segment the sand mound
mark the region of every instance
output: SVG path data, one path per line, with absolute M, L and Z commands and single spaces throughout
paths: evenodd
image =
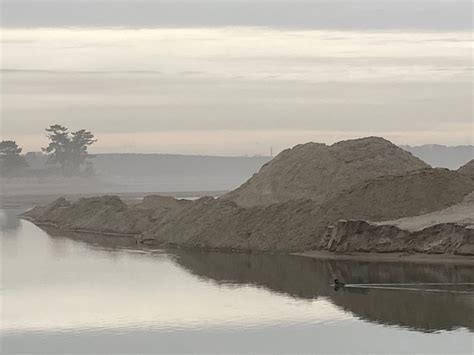
M 472 160 L 471 160 L 463 166 L 458 169 L 458 172 L 462 174 L 467 175 L 474 179 L 474 159 Z
M 137 205 L 126 205 L 118 197 L 108 196 L 81 200 L 71 204 L 61 198 L 45 208 L 32 210 L 28 216 L 38 223 L 52 223 L 64 228 L 124 234 L 140 234 L 140 240 L 145 243 L 190 247 L 269 251 L 298 251 L 327 248 L 333 238 L 327 227 L 335 224 L 341 219 L 379 222 L 435 212 L 461 202 L 463 198 L 474 190 L 474 180 L 468 175 L 445 169 L 426 168 L 426 164 L 385 140 L 378 138 L 367 138 L 338 143 L 329 147 L 321 144 L 306 144 L 282 153 L 239 189 L 223 198 L 217 199 L 209 197 L 192 202 L 157 196 L 150 196 Z M 429 242 L 434 243 L 446 232 L 452 231 L 458 239 L 463 230 L 447 226 L 433 232 L 435 236 Z M 358 246 L 368 245 L 377 239 L 364 229 Z M 351 239 L 351 247 L 357 247 L 357 237 Z
M 471 193 L 464 198 L 462 202 L 441 210 L 418 216 L 411 217 L 407 217 L 395 220 L 374 223 L 374 225 L 392 225 L 404 230 L 412 232 L 421 231 L 427 228 L 432 227 L 438 224 L 454 224 L 472 229 L 474 229 L 474 193 Z
M 455 223 L 443 223 L 428 227 L 420 231 L 409 231 L 393 225 L 378 225 L 360 220 L 351 220 L 349 221 L 339 221 L 336 226 L 330 229 L 331 236 L 328 243 L 327 248 L 329 251 L 341 253 L 350 253 L 359 252 L 368 253 L 372 252 L 381 253 L 414 253 L 437 254 L 450 254 L 468 256 L 474 256 L 474 229 L 466 228 Z
M 311 222 L 317 207 L 313 201 L 295 201 L 263 207 L 243 208 L 231 201 L 208 198 L 198 200 L 178 214 L 144 233 L 140 239 L 146 243 L 184 246 L 189 247 L 269 251 L 279 250 L 284 251 L 299 250 L 303 242 L 315 239 L 316 235 L 311 236 L 314 228 Z
M 386 176 L 356 185 L 352 190 L 342 193 L 321 205 L 311 200 L 299 200 L 265 206 L 244 208 L 231 201 L 220 199 L 205 198 L 197 201 L 173 217 L 144 233 L 142 237 L 144 241 L 191 247 L 273 251 L 292 251 L 326 247 L 328 241 L 325 233 L 327 226 L 341 219 L 359 219 L 380 221 L 422 214 L 439 210 L 462 201 L 463 197 L 474 189 L 474 183 L 470 178 L 446 169 L 425 169 L 400 176 Z
M 141 203 L 137 205 L 127 205 L 118 196 L 100 196 L 102 197 L 82 198 L 72 204 L 63 198 L 59 198 L 45 207 L 37 207 L 24 214 L 25 218 L 29 219 L 38 224 L 51 225 L 65 229 L 118 234 L 137 235 L 150 228 L 155 224 L 160 222 L 167 217 L 183 208 L 190 201 L 176 200 L 172 201 L 167 197 L 150 196 Z
M 142 209 L 153 210 L 153 215 L 157 218 L 179 211 L 186 206 L 192 203 L 190 200 L 176 199 L 169 196 L 151 195 L 143 198 L 142 202 L 135 207 Z
M 388 141 L 382 138 L 373 137 L 344 141 L 328 146 L 324 144 L 310 143 L 295 146 L 282 152 L 270 162 L 263 166 L 261 170 L 239 188 L 222 197 L 231 200 L 244 207 L 263 205 L 301 199 L 311 199 L 319 203 L 326 201 L 344 190 L 349 189 L 362 181 L 386 175 L 401 175 L 410 171 L 429 167 L 426 163 Z
M 383 220 L 389 218 L 399 218 L 407 216 L 414 216 L 437 211 L 461 202 L 465 196 L 474 190 L 474 182 L 468 177 L 457 172 L 439 168 L 435 169 L 430 168 L 411 172 L 398 176 L 384 176 L 360 183 L 348 191 L 343 192 L 322 205 L 328 216 L 345 216 L 343 218 L 361 218 L 375 220 Z

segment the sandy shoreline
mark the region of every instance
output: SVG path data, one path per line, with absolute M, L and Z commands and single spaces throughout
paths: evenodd
M 415 254 L 397 253 L 354 253 L 340 254 L 327 251 L 311 250 L 311 251 L 292 253 L 295 255 L 317 259 L 344 260 L 374 261 L 385 262 L 398 262 L 421 263 L 439 264 L 444 263 L 470 265 L 474 266 L 474 257 L 470 256 L 438 254 L 423 254 L 419 253 Z
M 321 250 L 309 250 L 311 251 L 288 253 L 281 253 L 285 254 L 311 258 L 315 259 L 338 260 L 347 260 L 377 262 L 405 262 L 409 263 L 450 264 L 456 264 L 474 266 L 474 258 L 470 256 L 438 254 L 423 254 L 419 253 L 415 254 L 397 253 L 337 253 Z M 125 237 L 135 239 L 138 235 L 130 234 L 110 233 L 86 230 L 70 229 L 61 228 L 52 223 L 37 223 L 26 217 L 21 218 L 42 227 L 50 227 L 67 232 L 72 232 L 106 236 L 109 237 Z M 208 250 L 239 253 L 252 253 L 275 254 L 274 252 L 261 252 L 241 250 L 234 250 L 204 249 Z M 185 248 L 187 249 L 204 250 L 197 248 Z M 165 249 L 170 247 L 168 245 Z

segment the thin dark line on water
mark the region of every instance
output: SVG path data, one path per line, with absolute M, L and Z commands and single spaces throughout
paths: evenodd
M 361 288 L 368 289 L 391 290 L 397 290 L 412 291 L 433 292 L 444 293 L 467 294 L 474 294 L 474 291 L 459 291 L 439 289 L 428 289 L 408 287 L 398 287 L 386 286 L 368 285 L 348 284 L 343 287 L 346 288 Z
M 374 284 L 346 284 L 346 286 L 474 286 L 474 282 L 414 282 L 412 283 L 396 283 Z

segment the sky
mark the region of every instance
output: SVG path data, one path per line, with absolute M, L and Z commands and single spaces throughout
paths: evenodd
M 296 144 L 311 141 L 330 143 L 341 140 L 371 135 L 383 136 L 398 144 L 474 144 L 473 105 L 473 81 L 472 2 L 453 0 L 345 0 L 321 1 L 253 0 L 1 0 L 2 20 L 1 49 L 1 139 L 14 139 L 27 151 L 34 151 L 47 144 L 43 128 L 57 122 L 74 130 L 85 128 L 94 132 L 99 140 L 93 152 L 129 152 L 234 155 L 269 155 Z

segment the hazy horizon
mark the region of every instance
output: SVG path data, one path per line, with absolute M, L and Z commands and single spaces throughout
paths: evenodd
M 300 143 L 314 141 L 326 143 L 366 136 L 382 136 L 400 145 L 442 144 L 447 145 L 468 145 L 474 143 L 472 88 L 472 3 L 468 1 L 421 0 L 413 1 L 372 0 L 316 1 L 255 1 L 233 0 L 218 2 L 207 0 L 180 1 L 70 0 L 61 2 L 50 0 L 2 0 L 2 108 L 1 139 L 14 139 L 27 151 L 36 151 L 46 144 L 44 128 L 58 122 L 73 130 L 85 128 L 94 132 L 99 140 L 92 152 L 130 152 L 217 155 L 268 155 Z

